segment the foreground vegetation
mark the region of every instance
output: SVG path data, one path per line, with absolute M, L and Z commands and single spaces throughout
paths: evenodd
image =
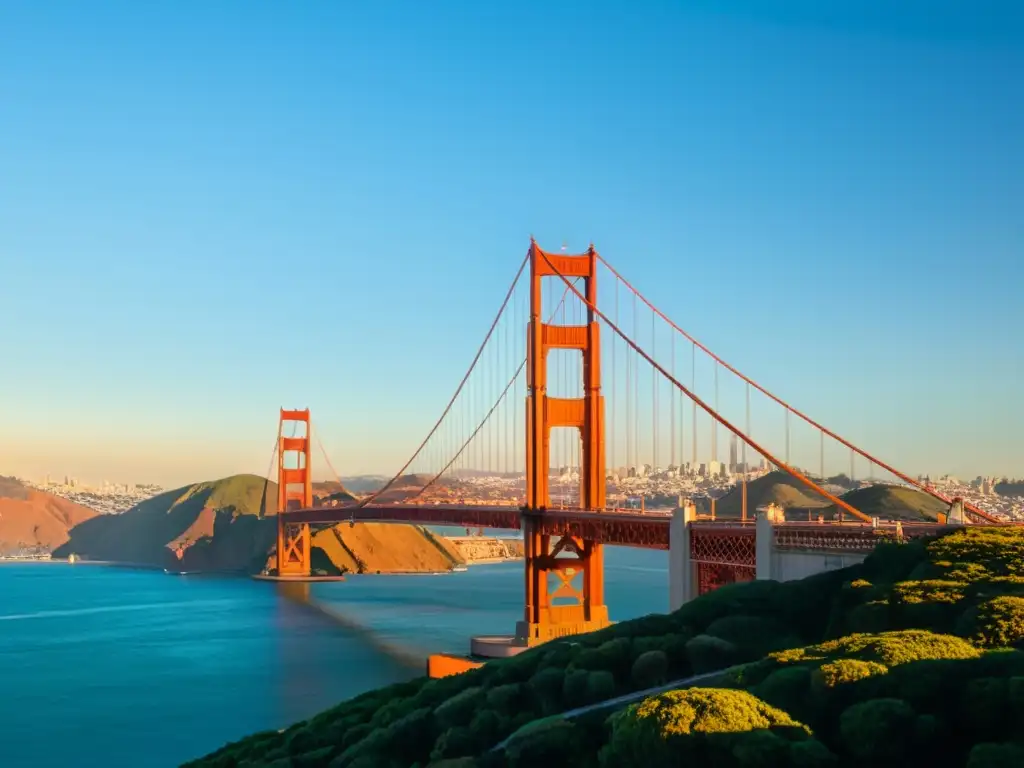
M 1024 531 L 977 527 L 927 541 L 882 545 L 861 565 L 788 583 L 754 582 L 721 588 L 668 615 L 653 615 L 565 641 L 554 642 L 458 676 L 436 680 L 418 679 L 362 695 L 282 732 L 260 733 L 188 765 L 227 768 L 246 766 L 480 768 L 706 765 L 725 766 L 1024 766 L 1024 651 L 1014 649 L 1024 643 Z M 597 707 L 562 716 L 566 711 L 716 670 L 724 672 L 689 686 L 682 682 L 622 707 Z

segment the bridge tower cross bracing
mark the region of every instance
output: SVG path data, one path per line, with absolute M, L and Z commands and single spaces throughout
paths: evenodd
M 542 279 L 560 274 L 569 279 L 583 278 L 587 300 L 597 305 L 597 253 L 592 247 L 583 255 L 552 254 L 541 251 L 533 241 L 530 254 L 530 316 L 527 345 L 528 389 L 526 412 L 526 501 L 522 523 L 525 553 L 525 612 L 523 621 L 518 622 L 516 636 L 519 644 L 534 645 L 554 638 L 597 630 L 610 624 L 604 598 L 603 544 L 567 535 L 553 536 L 544 526 L 545 511 L 551 504 L 549 488 L 551 430 L 559 426 L 579 430 L 581 445 L 580 508 L 601 513 L 606 507 L 606 477 L 604 427 L 604 401 L 601 390 L 599 321 L 588 308 L 585 326 L 547 325 L 542 320 Z M 547 361 L 549 349 L 580 350 L 583 364 L 583 396 L 579 398 L 555 398 L 547 395 Z M 549 575 L 556 574 L 559 584 L 552 592 L 549 585 Z M 582 584 L 579 589 L 573 584 L 576 572 L 581 574 Z M 567 598 L 569 604 L 553 604 L 553 600 Z
M 277 568 L 279 577 L 308 577 L 311 573 L 311 536 L 309 523 L 289 523 L 281 513 L 290 509 L 309 509 L 313 504 L 311 465 L 311 430 L 309 409 L 299 410 L 281 409 L 280 414 L 278 445 L 278 505 Z M 295 425 L 304 425 L 301 436 L 287 436 L 284 429 L 288 423 Z

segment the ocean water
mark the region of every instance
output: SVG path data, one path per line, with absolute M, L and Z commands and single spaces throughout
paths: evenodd
M 352 577 L 347 582 L 309 585 L 307 603 L 273 584 L 232 577 L 173 577 L 160 572 L 98 566 L 43 564 L 0 564 L 0 767 L 99 766 L 172 767 L 250 733 L 289 725 L 363 691 L 422 674 L 427 652 L 466 652 L 470 634 L 511 633 L 522 609 L 523 579 L 520 563 L 474 566 L 468 572 L 439 575 Z M 667 609 L 666 553 L 610 548 L 606 557 L 606 597 L 615 620 Z M 319 603 L 343 619 L 339 622 L 316 608 Z

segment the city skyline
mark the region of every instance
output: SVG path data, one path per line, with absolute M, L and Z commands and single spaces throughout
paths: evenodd
M 59 3 L 4 11 L 18 33 L 0 47 L 0 70 L 22 73 L 0 85 L 7 107 L 0 131 L 0 260 L 0 322 L 13 331 L 0 339 L 0 474 L 56 474 L 173 486 L 244 472 L 262 474 L 270 458 L 278 407 L 310 407 L 332 461 L 343 475 L 394 473 L 438 416 L 485 329 L 531 233 L 547 248 L 596 246 L 660 307 L 724 357 L 834 430 L 911 474 L 1024 475 L 1024 414 L 1015 385 L 1024 374 L 1024 305 L 1020 301 L 1022 236 L 1014 201 L 1024 198 L 1023 100 L 1011 98 L 1024 57 L 1008 27 L 932 5 L 843 4 L 813 11 L 801 3 L 736 4 L 733 11 L 655 3 L 642 20 L 615 9 L 532 3 L 485 11 L 468 3 L 404 4 L 396 27 L 391 10 L 313 4 L 303 16 L 230 2 L 177 14 L 166 9 Z M 526 37 L 551 48 L 583 41 L 601 54 L 555 70 L 520 54 Z

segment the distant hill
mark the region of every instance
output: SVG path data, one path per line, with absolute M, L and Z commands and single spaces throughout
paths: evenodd
M 59 558 L 74 553 L 89 559 L 126 562 L 187 571 L 259 572 L 267 563 L 276 544 L 277 485 L 254 475 L 238 475 L 215 481 L 199 483 L 163 493 L 139 504 L 120 515 L 102 516 L 87 520 L 70 530 L 70 540 L 53 553 Z M 457 562 L 425 532 L 413 526 L 388 526 L 388 532 L 376 531 L 382 525 L 358 524 L 353 527 L 343 524 L 314 534 L 313 566 L 328 574 L 351 571 L 445 570 Z M 353 498 L 342 489 L 334 495 Z
M 44 492 L 26 487 L 14 478 L 0 477 L 0 554 L 12 553 L 22 549 L 52 550 L 68 541 L 70 529 L 99 515 L 96 511 Z
M 936 521 L 940 512 L 944 513 L 948 511 L 948 505 L 917 489 L 886 485 L 873 485 L 848 492 L 839 498 L 865 514 L 885 520 L 918 521 Z M 836 507 L 831 506 L 825 511 L 826 517 L 833 515 Z
M 314 505 L 342 504 L 355 501 L 358 498 L 348 490 L 342 482 L 334 481 L 313 483 Z
M 748 518 L 753 518 L 757 508 L 774 503 L 781 506 L 787 510 L 787 517 L 800 518 L 800 510 L 805 520 L 807 510 L 821 510 L 829 505 L 828 501 L 785 472 L 776 470 L 747 483 L 747 510 Z M 739 519 L 742 515 L 742 485 L 736 485 L 733 489 L 716 501 L 716 518 L 725 519 Z
M 1019 481 L 1015 480 L 1005 480 L 995 484 L 994 489 L 996 493 L 1005 497 L 1024 497 L 1024 480 Z
M 364 494 L 378 490 L 391 478 L 380 475 L 359 475 L 361 476 L 343 477 L 342 480 L 348 491 L 354 494 Z
M 356 500 L 356 498 L 346 487 L 343 483 L 337 481 L 313 482 L 313 491 L 315 502 L 320 503 L 327 501 L 347 502 Z
M 939 512 L 948 512 L 948 505 L 917 489 L 886 485 L 874 485 L 849 491 L 839 497 L 866 515 L 889 520 L 918 521 L 935 521 Z M 814 516 L 823 515 L 826 520 L 834 518 L 838 510 L 833 504 L 784 472 L 775 471 L 748 483 L 748 517 L 753 517 L 756 509 L 774 503 L 785 508 L 787 520 L 806 520 L 809 512 Z M 742 501 L 742 488 L 738 485 L 716 502 L 716 518 L 734 519 L 741 517 Z M 838 485 L 835 477 L 826 482 L 832 486 Z

